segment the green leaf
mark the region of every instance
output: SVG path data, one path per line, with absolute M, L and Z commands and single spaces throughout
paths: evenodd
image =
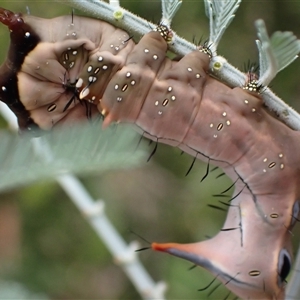
M 102 172 L 106 170 L 120 168 L 127 168 L 135 166 L 142 161 L 146 161 L 146 155 L 141 146 L 137 147 L 139 138 L 135 132 L 131 129 L 117 126 L 102 130 L 100 123 L 86 123 L 73 125 L 72 127 L 64 127 L 58 128 L 38 138 L 33 138 L 28 133 L 21 137 L 5 131 L 0 132 L 1 145 L 0 146 L 0 191 L 10 188 L 14 188 L 39 180 L 49 179 L 66 172 L 78 173 L 87 172 Z
M 259 53 L 260 69 L 259 84 L 266 86 L 274 79 L 278 72 L 279 72 L 293 62 L 297 58 L 300 51 L 300 42 L 292 32 L 275 32 L 269 39 L 264 21 L 262 20 L 257 20 L 255 23 L 257 30 L 257 34 L 260 40 L 257 43 Z
M 162 22 L 167 22 L 167 24 L 165 25 L 169 26 L 173 18 L 180 7 L 182 3 L 182 1 L 180 0 L 161 0 L 162 4 Z
M 292 32 L 279 32 L 279 31 L 274 33 L 271 37 L 271 46 L 273 50 L 275 56 L 278 62 L 278 72 L 285 68 L 286 67 L 290 64 L 298 57 L 298 53 L 300 52 L 300 42 Z
M 242 0 L 224 0 L 220 1 L 208 0 L 204 0 L 206 14 L 209 18 L 210 22 L 210 43 L 213 43 L 213 51 L 216 51 L 218 45 L 225 31 L 230 24 L 233 19 L 235 15 L 234 14 L 238 8 Z

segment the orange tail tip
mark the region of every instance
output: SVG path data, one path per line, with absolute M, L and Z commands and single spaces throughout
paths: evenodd
M 201 250 L 203 242 L 193 243 L 182 244 L 180 243 L 161 243 L 163 244 L 153 242 L 151 245 L 152 249 L 156 251 L 167 252 L 172 254 L 175 255 L 174 252 L 181 253 L 187 253 L 196 254 L 200 251 L 199 255 L 201 255 Z
M 180 258 L 188 260 L 197 265 L 203 266 L 204 267 L 208 267 L 210 264 L 206 258 L 202 255 L 201 251 L 200 249 L 200 253 L 197 253 L 198 248 L 200 243 L 185 244 L 171 243 L 166 243 L 162 244 L 156 243 L 152 243 L 151 248 L 156 251 L 159 251 L 171 254 L 171 255 L 176 256 Z
M 189 261 L 196 265 L 203 267 L 214 275 L 234 293 L 243 299 L 258 299 L 279 300 L 283 299 L 284 291 L 284 282 L 287 271 L 284 269 L 289 269 L 291 264 L 290 255 L 283 245 L 283 250 L 277 251 L 267 251 L 269 247 L 258 255 L 249 255 L 252 250 L 250 246 L 246 245 L 242 247 L 232 238 L 228 238 L 228 235 L 218 234 L 215 238 L 196 243 L 185 244 L 169 243 L 162 244 L 156 243 L 150 244 L 153 250 L 167 253 Z M 233 242 L 235 246 L 231 246 Z M 221 241 L 225 238 L 224 242 Z
M 172 248 L 176 247 L 177 244 L 173 243 L 166 243 L 162 244 L 156 243 L 155 242 L 151 244 L 151 248 L 156 251 L 167 252 L 168 252 L 168 249 L 172 249 Z

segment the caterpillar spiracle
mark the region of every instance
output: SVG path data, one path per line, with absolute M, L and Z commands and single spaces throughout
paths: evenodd
M 195 157 L 219 166 L 235 183 L 235 193 L 229 204 L 228 214 L 223 228 L 215 237 L 198 243 L 182 245 L 173 243 L 163 244 L 153 243 L 151 248 L 186 259 L 207 269 L 239 297 L 246 299 L 280 299 L 284 298 L 285 280 L 292 266 L 291 231 L 299 215 L 299 201 L 300 191 L 298 179 L 300 175 L 299 132 L 294 131 L 267 112 L 258 93 L 252 93 L 239 87 L 231 88 L 208 75 L 210 57 L 209 48 L 199 47 L 176 62 L 166 56 L 170 31 L 165 26 L 158 26 L 157 31 L 150 31 L 135 45 L 129 34 L 102 21 L 78 16 L 63 16 L 52 19 L 43 19 L 28 15 L 16 14 L 1 7 L 0 21 L 10 29 L 11 43 L 7 58 L 0 70 L 0 100 L 6 103 L 16 115 L 21 129 L 32 130 L 36 127 L 46 130 L 63 123 L 70 123 L 82 118 L 92 117 L 100 113 L 104 116 L 104 127 L 113 122 L 124 122 L 135 123 L 144 136 L 155 141 L 175 146 Z

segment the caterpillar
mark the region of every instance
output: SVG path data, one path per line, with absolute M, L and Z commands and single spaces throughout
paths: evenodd
M 76 16 L 65 16 L 48 20 L 26 15 L 15 14 L 5 9 L 0 9 L 0 21 L 10 29 L 12 41 L 7 59 L 0 68 L 0 100 L 6 103 L 17 116 L 21 129 L 33 130 L 37 126 L 46 131 L 62 123 L 68 124 L 81 119 L 101 113 L 104 118 L 104 127 L 113 122 L 124 122 L 135 123 L 143 135 L 155 141 L 175 146 L 197 158 L 202 159 L 222 168 L 235 184 L 235 193 L 230 202 L 227 218 L 223 228 L 214 238 L 198 243 L 185 245 L 153 243 L 151 248 L 184 258 L 209 270 L 231 290 L 240 297 L 250 299 L 280 299 L 284 297 L 285 280 L 291 268 L 292 262 L 291 237 L 290 233 L 299 215 L 299 190 L 298 185 L 299 167 L 298 146 L 299 132 L 294 131 L 267 112 L 258 93 L 250 92 L 246 81 L 244 89 L 239 87 L 231 88 L 208 75 L 210 57 L 209 48 L 201 46 L 177 61 L 167 58 L 166 53 L 171 32 L 164 26 L 158 26 L 156 31 L 149 32 L 135 45 L 129 34 L 102 21 Z

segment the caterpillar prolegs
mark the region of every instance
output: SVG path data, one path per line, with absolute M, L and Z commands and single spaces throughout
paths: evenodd
M 221 232 L 212 239 L 195 244 L 185 245 L 153 243 L 153 249 L 170 253 L 189 260 L 209 270 L 231 290 L 243 298 L 279 299 L 283 297 L 286 277 L 291 267 L 292 259 L 290 231 L 295 223 L 299 212 L 299 191 L 297 179 L 299 175 L 298 141 L 300 135 L 276 119 L 266 111 L 258 94 L 248 92 L 239 87 L 230 88 L 207 74 L 210 56 L 196 49 L 178 61 L 172 61 L 166 57 L 168 32 L 149 32 L 135 45 L 129 34 L 102 21 L 75 16 L 66 16 L 48 20 L 25 15 L 16 15 L 9 11 L 0 9 L 0 21 L 9 27 L 12 41 L 7 60 L 0 69 L 0 99 L 9 105 L 18 117 L 21 128 L 33 129 L 34 124 L 46 130 L 62 122 L 69 123 L 86 117 L 88 108 L 88 115 L 93 116 L 101 112 L 105 116 L 104 127 L 115 121 L 135 123 L 145 136 L 156 141 L 176 146 L 184 151 L 222 167 L 236 184 L 235 193 L 230 203 L 227 219 Z

